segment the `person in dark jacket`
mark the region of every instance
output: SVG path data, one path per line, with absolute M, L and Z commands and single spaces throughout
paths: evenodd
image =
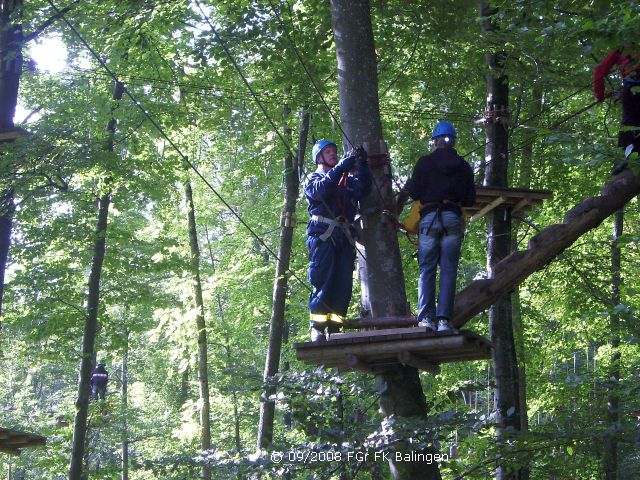
M 356 231 L 352 225 L 357 209 L 357 201 L 368 195 L 371 189 L 371 175 L 367 162 L 367 152 L 361 147 L 357 147 L 338 161 L 336 144 L 326 140 L 320 140 L 313 146 L 312 155 L 317 168 L 310 176 L 305 186 L 304 191 L 309 204 L 308 211 L 311 217 L 307 227 L 307 244 L 310 259 L 308 279 L 312 287 L 309 301 L 311 332 L 311 341 L 324 341 L 330 333 L 340 332 L 351 299 L 355 250 L 355 241 Z M 357 172 L 351 171 L 357 163 Z
M 418 255 L 420 272 L 418 302 L 418 324 L 434 331 L 444 331 L 451 330 L 450 321 L 453 310 L 457 271 L 460 255 L 464 229 L 461 207 L 474 205 L 475 199 L 475 187 L 472 167 L 456 152 L 454 147 L 457 134 L 453 125 L 447 122 L 439 122 L 433 131 L 432 140 L 436 150 L 420 158 L 414 168 L 412 175 L 398 196 L 397 215 L 401 212 L 408 197 L 421 202 Z M 437 305 L 435 296 L 436 270 L 440 265 L 440 280 Z
M 597 65 L 594 71 L 594 93 L 597 100 L 601 103 L 605 97 L 605 79 L 612 70 L 617 66 L 622 80 L 622 89 L 620 95 L 622 110 L 621 129 L 618 135 L 618 146 L 624 150 L 625 158 L 614 166 L 612 174 L 616 174 L 625 169 L 632 155 L 640 153 L 640 47 L 627 44 L 622 48 L 609 52 L 605 58 Z
M 90 383 L 92 390 L 92 398 L 95 400 L 99 398 L 104 400 L 106 396 L 106 391 L 108 380 L 108 373 L 105 368 L 105 363 L 101 361 L 97 366 L 91 373 Z

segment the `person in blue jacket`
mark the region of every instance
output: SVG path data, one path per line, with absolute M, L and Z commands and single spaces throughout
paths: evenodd
M 420 273 L 418 289 L 418 317 L 419 325 L 433 331 L 448 331 L 453 329 L 449 322 L 453 312 L 457 272 L 464 230 L 461 207 L 474 205 L 476 193 L 472 168 L 454 149 L 457 134 L 453 124 L 446 122 L 439 122 L 434 129 L 431 140 L 435 149 L 432 153 L 420 158 L 415 166 L 411 177 L 400 193 L 397 204 L 397 215 L 401 212 L 408 197 L 421 201 L 418 256 Z M 439 289 L 436 308 L 436 269 L 440 267 Z
M 355 147 L 338 162 L 337 145 L 329 140 L 319 140 L 312 149 L 312 156 L 317 166 L 316 171 L 310 175 L 304 191 L 309 204 L 308 211 L 311 217 L 307 227 L 307 247 L 309 251 L 309 281 L 312 287 L 309 303 L 312 341 L 324 341 L 330 333 L 340 332 L 351 299 L 353 274 L 355 255 L 355 242 L 356 230 L 352 225 L 357 209 L 357 201 L 368 195 L 371 189 L 371 175 L 367 162 L 367 152 L 361 147 Z M 357 171 L 352 170 L 357 164 Z
M 99 398 L 103 400 L 105 399 L 108 380 L 108 373 L 105 368 L 105 363 L 102 361 L 100 361 L 95 369 L 91 372 L 90 383 L 92 390 L 92 398 L 95 400 Z

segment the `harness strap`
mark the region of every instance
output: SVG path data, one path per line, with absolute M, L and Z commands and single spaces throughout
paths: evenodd
M 321 223 L 329 224 L 329 226 L 325 232 L 319 236 L 320 240 L 325 241 L 330 237 L 336 227 L 341 228 L 347 237 L 350 243 L 354 243 L 350 230 L 349 225 L 344 218 L 340 216 L 334 219 L 329 218 L 322 216 L 316 215 L 312 215 L 311 220 Z

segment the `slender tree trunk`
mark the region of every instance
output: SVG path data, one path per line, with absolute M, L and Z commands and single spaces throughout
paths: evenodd
M 489 314 L 490 337 L 494 347 L 492 356 L 496 382 L 496 393 L 498 432 L 498 441 L 502 438 L 506 429 L 520 430 L 521 403 L 519 397 L 519 371 L 514 338 L 511 294 L 505 294 L 490 307 Z M 504 72 L 504 52 L 485 54 L 488 71 L 486 80 L 487 86 L 486 126 L 487 144 L 485 154 L 487 164 L 484 184 L 487 186 L 508 187 L 508 133 L 506 119 L 509 103 L 509 89 L 508 80 Z M 487 261 L 490 278 L 496 278 L 494 266 L 511 253 L 511 212 L 509 207 L 498 207 L 492 211 L 488 219 Z M 480 3 L 480 14 L 483 19 L 482 30 L 488 32 L 496 29 L 489 16 L 494 13 L 487 4 Z M 500 465 L 496 471 L 496 479 L 503 480 L 519 478 L 519 474 Z
M 14 119 L 17 103 L 20 79 L 23 65 L 22 46 L 22 20 L 23 0 L 0 0 L 0 131 L 9 130 L 14 127 Z M 12 229 L 12 219 L 14 212 L 13 189 L 9 188 L 0 193 L 0 315 L 2 310 L 5 274 Z
M 232 389 L 232 394 L 234 415 L 233 419 L 234 437 L 234 443 L 238 452 L 242 451 L 242 446 L 240 432 L 240 421 L 239 404 L 237 392 L 235 384 L 230 385 Z M 226 365 L 227 369 L 232 369 L 233 363 L 231 352 L 231 343 L 228 336 L 225 337 Z M 216 301 L 218 309 L 218 313 L 221 324 L 225 324 L 224 312 L 220 292 L 216 292 Z M 205 229 L 207 244 L 209 252 L 211 264 L 215 273 L 215 261 L 210 241 L 209 233 L 205 224 Z
M 265 386 L 262 402 L 260 408 L 257 448 L 262 449 L 269 447 L 272 443 L 275 412 L 275 401 L 270 399 L 276 392 L 276 387 L 267 383 L 279 371 L 283 332 L 285 320 L 285 311 L 288 282 L 288 275 L 295 222 L 296 202 L 299 194 L 298 159 L 293 159 L 288 153 L 284 158 L 285 184 L 285 200 L 281 218 L 281 226 L 278 254 L 278 259 L 276 263 L 269 333 L 269 341 L 263 378 Z M 303 120 L 301 125 L 298 157 L 304 158 L 306 141 L 309 127 L 309 113 L 303 113 Z M 290 135 L 290 129 L 285 129 L 285 135 Z
M 204 452 L 209 449 L 211 445 L 210 406 L 208 367 L 207 339 L 204 310 L 204 306 L 200 273 L 200 250 L 198 241 L 193 196 L 190 180 L 186 179 L 185 188 L 185 194 L 188 211 L 188 223 L 191 259 L 191 268 L 193 277 L 195 302 L 197 311 L 196 318 L 198 349 L 198 374 L 199 378 L 201 407 L 200 414 L 201 436 L 201 448 Z M 210 468 L 205 465 L 202 469 L 201 477 L 205 480 L 209 480 L 211 476 Z
M 121 480 L 129 480 L 129 440 L 127 419 L 128 411 L 128 365 L 129 343 L 129 330 L 127 329 L 125 333 L 125 343 L 122 362 L 122 382 L 121 391 L 122 413 L 122 424 L 121 447 L 122 452 L 121 465 Z
M 105 256 L 108 215 L 112 192 L 108 191 L 100 197 L 98 204 L 98 218 L 95 233 L 94 251 L 88 284 L 87 305 L 87 312 L 83 337 L 82 355 L 73 436 L 69 475 L 69 480 L 79 480 L 87 475 L 83 472 L 83 462 L 87 429 L 88 408 L 90 391 L 90 376 L 95 358 L 95 340 L 98 324 L 98 313 L 100 301 L 100 277 Z M 117 107 L 117 103 L 112 106 L 112 117 L 107 127 L 108 133 L 108 139 L 104 150 L 112 153 L 114 149 L 114 136 L 117 122 L 113 115 Z M 124 90 L 122 83 L 117 82 L 114 87 L 113 100 L 117 102 L 122 99 Z M 105 182 L 107 189 L 111 179 L 106 177 Z
M 342 125 L 346 134 L 345 143 L 367 144 L 369 154 L 378 154 L 384 149 L 378 98 L 377 63 L 370 14 L 369 0 L 331 0 L 333 28 L 336 46 L 341 118 Z M 406 315 L 408 312 L 399 246 L 395 229 L 382 213 L 384 209 L 394 210 L 390 169 L 388 164 L 372 165 L 374 186 L 371 194 L 360 203 L 365 227 L 360 236 L 360 248 L 365 258 L 359 255 L 359 272 L 362 288 L 362 306 L 368 316 L 377 317 Z M 427 413 L 427 407 L 417 369 L 398 365 L 377 376 L 380 409 L 387 418 L 392 417 L 410 422 L 412 417 L 424 418 Z M 390 467 L 394 479 L 441 479 L 437 463 L 411 462 L 398 462 L 391 454 Z M 408 449 L 409 445 L 404 443 L 393 446 L 398 451 Z
M 619 421 L 619 413 L 620 403 L 618 387 L 620 376 L 620 363 L 621 355 L 618 349 L 620 342 L 620 315 L 613 312 L 610 316 L 611 345 L 613 353 L 610 366 L 608 386 L 607 421 L 613 428 Z M 621 301 L 620 288 L 622 284 L 621 271 L 621 251 L 617 241 L 623 232 L 624 214 L 623 210 L 619 210 L 614 216 L 614 232 L 611 247 L 611 297 L 612 305 L 619 305 Z M 615 433 L 606 437 L 604 448 L 604 464 L 606 480 L 613 480 L 617 479 L 618 459 L 618 444 Z

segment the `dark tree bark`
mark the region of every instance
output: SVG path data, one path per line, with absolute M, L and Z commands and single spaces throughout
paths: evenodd
M 111 201 L 111 191 L 109 190 L 100 196 L 98 203 L 98 215 L 93 252 L 93 256 L 88 284 L 87 305 L 87 312 L 83 337 L 82 353 L 76 410 L 69 475 L 69 480 L 79 480 L 87 476 L 83 471 L 83 461 L 86 441 L 88 409 L 90 390 L 90 376 L 95 358 L 95 339 L 98 326 L 98 313 L 100 302 L 100 280 L 105 253 L 109 206 Z M 113 115 L 117 106 L 115 102 L 111 109 L 112 117 L 107 126 L 108 136 L 104 151 L 114 152 L 114 137 L 117 121 Z M 116 82 L 112 99 L 116 102 L 122 99 L 124 89 L 122 83 Z M 111 178 L 105 178 L 105 184 L 108 188 Z
M 619 412 L 620 404 L 618 385 L 620 378 L 620 365 L 621 355 L 618 348 L 620 343 L 620 315 L 613 312 L 610 316 L 610 331 L 611 337 L 610 342 L 613 353 L 609 370 L 607 413 L 607 420 L 612 428 L 619 422 L 620 418 Z M 620 305 L 621 299 L 620 288 L 622 284 L 621 271 L 621 250 L 617 242 L 623 232 L 624 216 L 623 209 L 615 213 L 613 239 L 611 246 L 611 305 Z M 618 461 L 618 444 L 615 432 L 605 437 L 604 454 L 604 465 L 606 480 L 613 480 L 617 479 Z
M 23 0 L 0 0 L 0 131 L 9 130 L 14 127 L 14 118 L 17 105 L 19 86 L 23 63 L 22 48 L 22 24 Z M 7 187 L 0 195 L 0 313 L 1 315 L 4 289 L 5 273 L 10 243 L 14 210 L 13 195 L 13 189 Z
M 259 418 L 257 448 L 262 449 L 269 447 L 272 443 L 275 412 L 275 402 L 269 398 L 276 394 L 276 388 L 272 385 L 268 385 L 269 380 L 279 372 L 281 351 L 283 339 L 283 332 L 285 321 L 285 311 L 288 283 L 288 277 L 295 221 L 296 202 L 299 194 L 299 179 L 297 166 L 300 158 L 304 158 L 310 118 L 308 113 L 304 113 L 300 133 L 299 148 L 297 153 L 298 158 L 294 160 L 290 153 L 285 155 L 284 160 L 285 184 L 285 200 L 281 218 L 278 258 L 276 262 L 269 333 L 269 341 L 263 378 L 265 384 Z M 290 129 L 285 128 L 285 135 L 290 137 Z M 285 113 L 289 108 L 285 106 Z
M 190 249 L 190 255 L 191 273 L 193 277 L 196 312 L 196 319 L 198 350 L 198 365 L 199 389 L 201 405 L 200 414 L 201 438 L 201 448 L 204 452 L 209 449 L 211 445 L 210 402 L 208 368 L 208 355 L 207 338 L 202 287 L 200 272 L 200 249 L 198 241 L 193 195 L 190 181 L 188 178 L 184 187 L 188 213 L 188 225 Z M 210 480 L 211 472 L 209 466 L 203 465 L 201 475 L 204 480 Z
M 511 294 L 507 293 L 498 299 L 489 309 L 489 323 L 490 337 L 494 346 L 492 354 L 496 386 L 498 441 L 503 437 L 505 430 L 521 430 L 520 414 L 521 410 L 518 362 L 514 337 L 512 300 Z M 508 187 L 508 138 L 507 119 L 509 103 L 509 86 L 508 79 L 504 72 L 504 52 L 484 54 L 488 70 L 486 79 L 487 91 L 486 120 L 486 131 L 487 143 L 485 152 L 486 164 L 484 186 Z M 489 278 L 496 278 L 494 267 L 511 253 L 511 235 L 512 225 L 510 208 L 500 206 L 492 211 L 488 218 L 487 259 Z M 490 17 L 494 13 L 487 4 L 481 3 L 482 31 L 489 32 L 496 30 Z M 496 471 L 496 479 L 503 480 L 520 478 L 520 472 L 500 465 Z
M 345 144 L 366 144 L 369 154 L 379 154 L 384 148 L 378 101 L 377 63 L 370 14 L 369 0 L 332 0 L 332 21 L 336 46 L 341 117 L 341 122 L 346 135 Z M 360 236 L 360 249 L 365 257 L 359 256 L 359 274 L 362 287 L 362 306 L 367 315 L 374 317 L 402 316 L 408 313 L 401 258 L 396 232 L 393 226 L 382 213 L 384 209 L 394 210 L 390 170 L 388 165 L 372 166 L 374 181 L 372 192 L 361 204 L 361 213 L 364 217 L 364 228 Z M 414 367 L 396 366 L 377 376 L 380 398 L 380 407 L 385 416 L 408 420 L 412 417 L 425 417 L 428 411 L 418 373 Z M 437 463 L 407 462 L 397 462 L 391 459 L 390 463 L 393 479 L 441 479 Z M 402 443 L 393 447 L 401 451 L 408 446 Z

